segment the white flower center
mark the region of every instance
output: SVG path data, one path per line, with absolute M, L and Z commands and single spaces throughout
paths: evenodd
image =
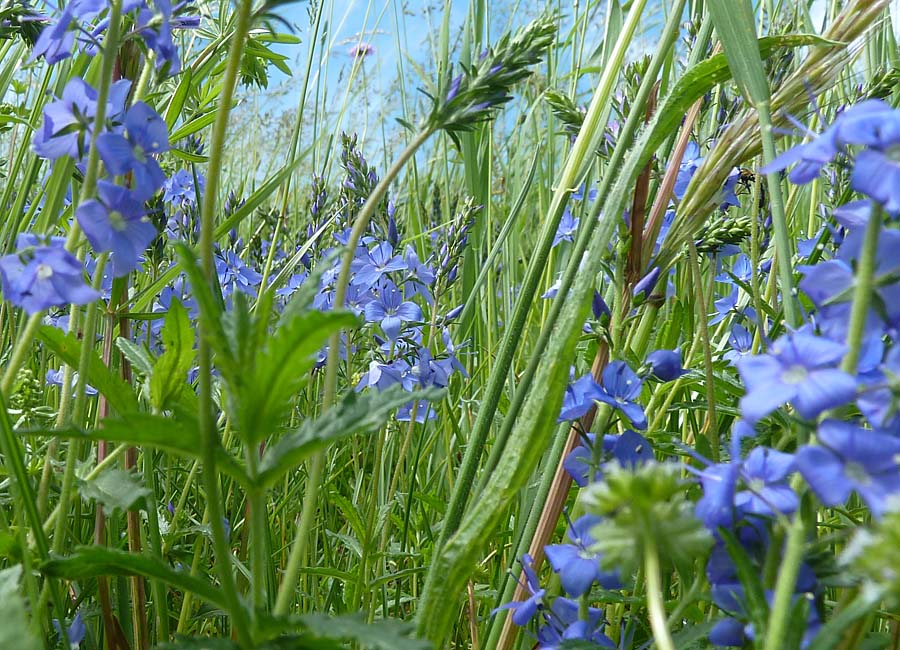
M 46 280 L 50 278 L 54 275 L 54 271 L 52 267 L 46 264 L 40 263 L 37 267 L 37 279 L 42 280 Z

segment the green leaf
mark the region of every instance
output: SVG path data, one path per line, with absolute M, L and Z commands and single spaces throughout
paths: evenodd
M 380 392 L 350 393 L 343 401 L 320 417 L 304 421 L 299 428 L 266 449 L 260 463 L 260 472 L 257 479 L 260 487 L 268 487 L 278 480 L 287 472 L 301 464 L 311 454 L 338 440 L 360 433 L 370 433 L 380 428 L 399 407 L 414 399 L 436 401 L 442 397 L 444 391 L 433 389 L 410 393 L 405 391 L 398 385 Z
M 302 616 L 301 619 L 311 633 L 326 639 L 337 639 L 358 642 L 361 647 L 382 650 L 430 650 L 433 646 L 427 641 L 410 637 L 414 626 L 408 623 L 392 620 L 382 620 L 367 624 L 361 615 L 347 615 L 335 617 L 315 613 Z
M 256 334 L 246 339 L 251 343 L 242 354 L 234 352 L 239 362 L 235 376 L 226 379 L 236 391 L 239 402 L 237 415 L 241 426 L 240 433 L 247 442 L 254 443 L 278 429 L 292 408 L 293 397 L 307 380 L 308 374 L 316 362 L 315 355 L 335 332 L 358 325 L 359 319 L 349 311 L 299 311 L 288 303 L 275 330 L 263 343 L 264 329 L 256 328 Z
M 144 375 L 149 377 L 152 373 L 153 369 L 153 359 L 146 349 L 126 338 L 120 337 L 116 339 L 116 345 L 132 366 Z
M 137 398 L 131 386 L 110 370 L 95 352 L 91 352 L 86 381 L 104 395 L 111 407 L 120 413 L 133 412 L 138 410 L 139 406 Z M 79 364 L 82 342 L 78 340 L 74 334 L 67 334 L 52 326 L 47 325 L 39 327 L 37 338 L 54 354 L 68 365 L 77 368 Z
M 82 481 L 78 487 L 79 492 L 84 499 L 89 501 L 94 500 L 101 504 L 106 515 L 111 517 L 117 510 L 124 512 L 141 508 L 146 509 L 146 498 L 151 494 L 150 490 L 143 485 L 139 476 L 133 472 L 112 468 L 102 473 L 92 481 Z
M 187 385 L 187 375 L 193 365 L 195 334 L 188 313 L 178 299 L 173 299 L 166 316 L 161 332 L 162 344 L 165 350 L 155 363 L 150 381 L 151 404 L 158 409 L 163 410 L 170 400 L 177 398 Z
M 70 580 L 82 580 L 104 575 L 129 576 L 140 576 L 150 579 L 155 579 L 184 592 L 191 592 L 208 602 L 222 609 L 228 610 L 221 590 L 205 580 L 181 571 L 177 571 L 154 557 L 100 546 L 77 546 L 70 555 L 62 558 L 53 558 L 43 563 L 41 570 L 45 575 Z
M 0 620 L 4 621 L 0 627 L 0 648 L 15 648 L 19 650 L 40 650 L 41 646 L 33 635 L 28 625 L 28 617 L 24 599 L 19 590 L 18 586 L 22 571 L 22 565 L 16 565 L 0 571 Z
M 193 134 L 212 124 L 216 119 L 218 110 L 216 109 L 196 117 L 180 127 L 169 136 L 170 142 L 176 142 Z
M 191 87 L 192 76 L 192 69 L 188 67 L 184 71 L 180 78 L 179 83 L 175 91 L 172 95 L 165 113 L 165 119 L 168 129 L 171 131 L 178 119 L 182 110 Z
M 199 459 L 202 454 L 202 448 L 197 421 L 194 415 L 179 408 L 167 416 L 136 412 L 127 413 L 123 415 L 103 420 L 103 428 L 86 431 L 73 427 L 58 429 L 30 429 L 18 430 L 17 434 L 23 436 L 34 436 L 68 438 L 96 441 L 104 440 L 137 446 L 148 446 L 193 459 Z M 220 446 L 217 450 L 217 469 L 246 486 L 247 478 L 239 463 Z
M 745 98 L 753 104 L 769 101 L 770 90 L 763 66 L 757 39 L 756 26 L 750 0 L 709 0 L 708 5 L 713 23 L 725 52 L 733 77 Z

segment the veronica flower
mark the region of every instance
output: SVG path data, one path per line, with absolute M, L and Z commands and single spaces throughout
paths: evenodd
M 399 409 L 395 419 L 400 422 L 410 422 L 413 418 L 412 411 L 415 406 L 415 422 L 421 424 L 428 420 L 433 420 L 437 418 L 437 414 L 434 408 L 430 406 L 429 402 L 421 400 L 410 402 Z
M 845 503 L 851 492 L 856 491 L 877 518 L 886 511 L 888 497 L 900 491 L 900 438 L 874 431 L 867 430 L 852 423 L 829 419 L 820 424 L 817 434 L 820 445 L 803 447 L 796 453 L 796 465 L 801 474 L 821 501 L 828 506 L 836 506 Z
M 407 245 L 404 258 L 406 272 L 403 282 L 404 296 L 408 301 L 416 295 L 421 295 L 429 306 L 433 304 L 433 298 L 430 289 L 435 280 L 435 274 L 431 266 L 421 263 L 413 245 Z
M 275 292 L 277 296 L 288 298 L 294 294 L 302 285 L 304 283 L 308 276 L 307 272 L 303 271 L 304 272 L 292 274 L 285 286 L 278 289 Z
M 738 305 L 739 301 L 739 291 L 735 286 L 729 294 L 715 301 L 714 305 L 717 313 L 709 320 L 709 325 L 715 325 L 725 320 L 731 316 L 743 317 L 745 315 L 752 320 L 756 320 L 756 313 L 754 309 L 750 307 L 741 307 Z
M 125 118 L 125 135 L 114 133 L 103 133 L 97 139 L 97 149 L 108 171 L 114 175 L 121 175 L 133 172 L 133 192 L 142 199 L 149 199 L 165 182 L 165 176 L 153 155 L 169 150 L 167 126 L 164 120 L 149 106 L 143 102 L 135 102 L 127 112 Z
M 673 191 L 674 196 L 678 199 L 682 199 L 690 182 L 703 159 L 700 155 L 699 145 L 691 140 L 687 146 L 680 165 Z
M 732 365 L 737 365 L 738 361 L 746 356 L 751 355 L 752 351 L 753 337 L 748 330 L 739 324 L 735 324 L 732 328 L 728 341 L 731 348 L 722 355 Z
M 741 254 L 735 260 L 731 269 L 716 276 L 715 281 L 735 285 L 735 278 L 739 281 L 745 283 L 749 283 L 752 276 L 752 270 L 750 261 L 747 255 Z
M 30 315 L 52 307 L 60 307 L 72 304 L 83 305 L 98 299 L 100 295 L 85 283 L 85 271 L 80 261 L 64 249 L 64 239 L 57 238 L 41 241 L 34 234 L 22 233 L 17 236 L 17 252 L 0 258 L 0 276 L 2 280 L 3 296 L 13 304 L 22 308 Z
M 803 331 L 799 331 L 781 337 L 773 345 L 768 354 L 742 358 L 737 364 L 740 375 L 747 389 L 747 393 L 741 400 L 740 405 L 744 417 L 752 422 L 761 419 L 783 404 L 791 402 L 799 414 L 806 419 L 813 419 L 826 410 L 845 404 L 853 399 L 856 393 L 856 382 L 852 376 L 836 368 L 846 352 L 845 346 Z
M 355 274 L 351 282 L 369 288 L 375 287 L 387 273 L 407 269 L 407 263 L 399 256 L 394 256 L 393 247 L 387 242 L 381 242 L 368 251 L 363 252 L 362 256 L 355 261 L 354 268 Z
M 382 363 L 375 361 L 371 361 L 367 372 L 363 374 L 355 389 L 359 391 L 368 387 L 373 387 L 379 390 L 383 390 L 394 384 L 402 384 L 405 390 L 412 390 L 416 382 L 410 372 L 411 368 L 405 360 L 399 359 L 389 363 Z
M 655 458 L 652 445 L 645 437 L 627 428 L 621 435 L 605 434 L 602 438 L 602 453 L 600 457 L 600 465 L 611 459 L 623 467 L 634 468 L 644 463 L 653 461 Z M 589 432 L 586 436 L 586 442 L 574 448 L 563 460 L 563 467 L 579 487 L 584 487 L 592 481 L 596 481 L 602 479 L 602 472 L 595 468 L 591 475 L 591 468 L 595 466 L 594 459 L 594 446 L 596 442 L 596 435 Z
M 45 377 L 46 383 L 49 385 L 53 385 L 63 387 L 64 373 L 64 368 L 54 369 L 51 368 L 47 370 Z M 93 387 L 85 383 L 85 394 L 89 396 L 94 396 L 98 394 L 98 391 Z M 72 375 L 70 388 L 73 389 L 76 387 L 79 375 L 75 371 Z
M 408 301 L 403 301 L 401 292 L 391 280 L 384 280 L 380 285 L 377 297 L 365 305 L 364 315 L 367 322 L 379 321 L 382 329 L 389 339 L 393 341 L 399 337 L 401 326 L 404 321 L 422 321 L 422 314 L 420 308 L 415 303 Z
M 560 414 L 558 418 L 558 422 L 576 419 L 586 414 L 594 405 L 594 401 L 600 398 L 604 393 L 603 389 L 596 382 L 591 374 L 587 373 L 576 381 L 567 386 Z
M 244 263 L 238 255 L 229 249 L 228 251 L 218 251 L 215 260 L 217 275 L 220 285 L 226 293 L 236 290 L 249 295 L 256 295 L 256 287 L 262 282 L 262 275 Z
M 567 207 L 563 213 L 551 247 L 555 247 L 564 241 L 573 242 L 581 219 L 575 218 Z
M 544 598 L 546 591 L 541 587 L 537 576 L 533 568 L 533 558 L 527 553 L 522 556 L 521 565 L 526 579 L 524 585 L 530 595 L 525 601 L 507 603 L 495 609 L 493 613 L 502 610 L 508 609 L 512 610 L 511 618 L 514 624 L 521 626 L 526 625 L 538 612 L 544 608 Z
M 799 286 L 818 307 L 822 330 L 828 336 L 841 340 L 846 338 L 855 280 L 852 264 L 860 259 L 865 232 L 858 229 L 851 232 L 844 241 L 835 259 L 810 266 L 801 267 L 804 277 Z M 879 309 L 872 308 L 866 320 L 866 334 L 880 335 L 885 325 L 895 326 L 900 324 L 900 283 L 896 282 L 900 274 L 900 259 L 895 252 L 900 249 L 900 231 L 885 228 L 880 232 L 876 253 L 874 280 L 874 298 Z
M 648 423 L 643 409 L 635 400 L 640 394 L 642 386 L 642 380 L 622 361 L 614 361 L 607 365 L 603 372 L 601 386 L 601 394 L 595 398 L 622 412 L 638 430 L 644 430 Z
M 92 135 L 97 108 L 98 95 L 96 90 L 80 78 L 74 77 L 67 83 L 59 100 L 47 104 L 44 109 L 42 126 L 36 132 L 32 142 L 35 153 L 39 156 L 53 160 L 66 156 L 76 160 L 80 160 L 86 151 Z M 110 97 L 107 107 L 107 118 L 114 119 L 122 110 L 131 82 L 126 79 L 114 83 L 110 89 Z
M 735 505 L 740 512 L 765 516 L 788 515 L 794 513 L 800 501 L 786 479 L 795 469 L 795 461 L 793 455 L 762 447 L 758 447 L 753 449 L 740 466 L 740 476 L 747 488 L 735 494 Z
M 586 616 L 582 618 L 579 604 L 567 598 L 556 597 L 548 610 L 544 610 L 543 614 L 546 624 L 539 627 L 537 634 L 538 645 L 535 650 L 563 650 L 568 647 L 577 647 L 586 643 L 591 647 L 616 648 L 615 644 L 601 631 L 604 624 L 604 611 L 594 607 L 588 607 Z
M 123 277 L 139 266 L 142 254 L 157 235 L 156 229 L 146 216 L 143 203 L 125 188 L 102 180 L 97 183 L 98 199 L 90 199 L 80 204 L 76 210 L 76 217 L 92 247 L 97 252 L 112 251 L 111 260 L 113 277 Z
M 650 369 L 651 375 L 657 379 L 664 382 L 673 381 L 687 372 L 682 366 L 680 352 L 676 349 L 674 350 L 657 350 L 650 353 L 647 357 L 646 362 Z
M 606 572 L 600 570 L 600 555 L 588 549 L 596 543 L 588 531 L 602 520 L 599 516 L 587 514 L 570 523 L 568 536 L 573 544 L 559 544 L 545 546 L 545 552 L 552 568 L 559 576 L 563 588 L 568 595 L 577 598 L 587 592 L 595 582 L 607 589 L 617 589 L 622 587 L 618 571 Z
M 172 204 L 183 210 L 196 205 L 198 193 L 202 196 L 205 189 L 205 177 L 197 172 L 198 185 L 195 187 L 194 173 L 185 169 L 180 169 L 164 182 L 163 188 L 163 203 Z
M 28 62 L 32 62 L 43 56 L 48 64 L 52 65 L 70 56 L 74 40 L 74 32 L 68 29 L 73 21 L 76 2 L 70 2 L 63 9 L 62 13 L 55 23 L 46 26 L 41 32 L 32 50 Z
M 453 343 L 448 329 L 445 326 L 442 330 L 442 340 L 444 344 L 444 348 L 447 355 L 447 361 L 452 369 L 461 373 L 464 377 L 468 378 L 469 376 L 465 367 L 458 359 L 456 355 L 460 349 L 468 343 L 466 342 L 458 346 Z
M 86 634 L 86 628 L 80 611 L 77 611 L 70 625 L 66 629 L 66 634 L 71 650 L 78 650 Z M 53 625 L 60 637 L 64 635 L 59 619 L 53 618 Z

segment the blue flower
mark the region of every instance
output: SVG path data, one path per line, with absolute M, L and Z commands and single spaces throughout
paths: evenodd
M 149 106 L 143 102 L 135 102 L 127 112 L 125 118 L 125 135 L 114 133 L 104 133 L 97 138 L 97 149 L 108 171 L 114 175 L 123 175 L 129 172 L 133 173 L 133 191 L 140 199 L 148 199 L 162 187 L 166 179 L 158 163 L 153 155 L 169 150 L 168 134 L 166 122 Z
M 846 351 L 845 346 L 803 331 L 799 331 L 782 337 L 773 344 L 769 354 L 745 357 L 738 361 L 738 370 L 748 392 L 740 401 L 743 417 L 752 422 L 757 421 L 786 403 L 791 402 L 799 414 L 806 419 L 813 419 L 826 410 L 845 404 L 856 396 L 856 383 L 853 377 L 835 367 L 842 359 Z
M 66 636 L 69 642 L 71 650 L 77 650 L 80 646 L 86 635 L 86 628 L 80 611 L 77 611 L 70 625 L 66 629 Z M 62 629 L 59 620 L 54 617 L 52 624 L 62 638 Z
M 821 501 L 828 506 L 836 506 L 845 503 L 851 492 L 856 491 L 877 518 L 886 511 L 888 497 L 900 491 L 900 439 L 887 434 L 865 429 L 852 423 L 829 419 L 820 424 L 817 435 L 820 446 L 806 445 L 796 453 L 796 465 L 801 474 Z
M 551 247 L 555 247 L 564 241 L 573 242 L 581 219 L 575 218 L 567 207 L 563 213 Z
M 646 438 L 627 428 L 621 435 L 605 434 L 602 438 L 602 453 L 600 457 L 600 465 L 611 458 L 623 467 L 632 468 L 655 459 L 652 445 Z M 593 448 L 596 443 L 596 435 L 589 432 L 586 436 L 586 442 L 574 448 L 563 460 L 563 466 L 566 471 L 580 487 L 585 487 L 592 480 L 596 481 L 602 479 L 602 473 L 596 469 L 591 475 L 591 468 L 594 464 L 594 453 Z
M 228 251 L 217 251 L 215 262 L 218 280 L 225 294 L 230 294 L 234 289 L 249 295 L 256 295 L 256 287 L 262 282 L 262 275 L 244 263 L 238 255 L 229 249 Z
M 394 256 L 393 247 L 387 242 L 382 242 L 373 247 L 371 251 L 362 250 L 362 257 L 358 257 L 354 262 L 355 275 L 351 283 L 371 288 L 377 285 L 387 273 L 407 269 L 407 263 L 399 256 Z
M 747 488 L 735 494 L 735 505 L 741 513 L 764 516 L 790 515 L 798 508 L 799 500 L 786 478 L 795 471 L 795 460 L 792 455 L 764 447 L 758 447 L 753 449 L 740 466 L 740 477 Z
M 23 233 L 17 237 L 17 252 L 0 258 L 0 273 L 4 297 L 13 304 L 22 308 L 30 315 L 52 307 L 60 307 L 72 304 L 81 305 L 91 303 L 101 296 L 85 283 L 84 268 L 77 258 L 64 249 L 64 239 L 57 238 L 41 241 L 33 234 Z
M 524 601 L 507 603 L 495 609 L 492 613 L 502 610 L 508 609 L 512 610 L 511 619 L 513 623 L 519 626 L 525 626 L 544 606 L 543 599 L 547 592 L 541 587 L 533 566 L 533 558 L 527 553 L 522 556 L 521 564 L 526 580 L 524 586 L 531 595 Z
M 111 260 L 113 277 L 122 277 L 138 267 L 143 252 L 156 236 L 156 229 L 146 216 L 142 202 L 133 196 L 126 188 L 102 180 L 97 183 L 98 199 L 88 200 L 80 204 L 76 210 L 77 219 L 95 252 L 112 251 Z
M 603 372 L 601 386 L 601 394 L 595 398 L 622 412 L 639 431 L 647 428 L 647 420 L 643 409 L 635 400 L 640 394 L 642 386 L 642 380 L 622 361 L 614 361 L 607 365 Z
M 739 324 L 735 324 L 732 328 L 728 341 L 731 348 L 722 355 L 732 365 L 737 365 L 740 359 L 750 355 L 752 352 L 753 337 L 748 330 Z
M 563 402 L 558 422 L 576 419 L 586 414 L 594 405 L 594 400 L 599 399 L 604 393 L 603 389 L 596 382 L 591 374 L 587 373 L 576 381 L 568 386 L 564 395 Z
M 404 422 L 408 422 L 412 420 L 412 412 L 414 405 L 416 409 L 415 418 L 415 422 L 422 424 L 427 420 L 433 420 L 437 418 L 437 414 L 434 408 L 432 408 L 428 402 L 423 399 L 418 401 L 410 402 L 399 409 L 396 417 L 397 421 Z
M 43 123 L 34 135 L 33 146 L 35 153 L 39 156 L 52 160 L 67 156 L 75 160 L 81 159 L 87 150 L 93 130 L 97 107 L 98 94 L 96 90 L 78 77 L 73 77 L 66 85 L 60 99 L 46 105 L 43 112 Z M 112 119 L 122 111 L 131 82 L 127 80 L 122 80 L 113 84 L 110 90 L 110 98 L 107 108 L 107 115 Z
M 429 305 L 433 304 L 433 298 L 431 294 L 430 288 L 434 283 L 435 279 L 435 275 L 431 266 L 421 263 L 415 250 L 411 245 L 407 245 L 404 259 L 405 267 L 407 271 L 403 278 L 404 296 L 408 301 L 416 295 L 421 295 Z
M 43 56 L 48 64 L 52 65 L 70 56 L 74 40 L 74 31 L 68 30 L 74 19 L 73 13 L 77 2 L 70 2 L 65 8 L 55 23 L 46 26 L 41 32 L 33 48 L 28 62 L 32 62 Z
M 673 381 L 687 372 L 682 366 L 680 352 L 677 349 L 673 350 L 657 350 L 651 353 L 647 356 L 646 363 L 649 365 L 652 376 L 663 382 Z
M 703 159 L 700 155 L 699 145 L 691 140 L 687 146 L 680 165 L 673 191 L 674 196 L 678 199 L 682 199 L 690 182 Z
M 45 378 L 47 385 L 63 386 L 64 372 L 63 368 L 57 369 L 49 368 L 46 373 Z M 98 391 L 93 387 L 85 383 L 85 394 L 89 396 L 94 396 L 98 394 Z M 72 375 L 70 388 L 73 389 L 76 387 L 78 379 L 78 373 L 74 372 Z
M 652 267 L 647 274 L 634 285 L 632 293 L 637 300 L 645 299 L 654 288 L 661 272 L 659 267 Z
M 588 531 L 602 520 L 599 516 L 587 514 L 570 523 L 568 535 L 573 544 L 558 544 L 545 546 L 545 552 L 552 569 L 559 575 L 562 587 L 568 595 L 577 598 L 587 592 L 595 582 L 607 589 L 617 589 L 621 587 L 619 571 L 607 572 L 600 570 L 600 555 L 589 549 L 596 543 Z
M 379 288 L 377 297 L 366 304 L 364 312 L 366 321 L 371 322 L 380 321 L 381 328 L 390 340 L 395 341 L 399 336 L 403 321 L 422 321 L 422 314 L 420 308 L 415 303 L 408 301 L 403 301 L 401 292 L 394 283 L 389 280 L 384 280 Z

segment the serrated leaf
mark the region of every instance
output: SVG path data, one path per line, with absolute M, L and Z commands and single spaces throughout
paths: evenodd
M 107 400 L 111 407 L 120 413 L 132 412 L 137 411 L 139 407 L 137 398 L 131 386 L 110 370 L 96 353 L 91 351 L 86 380 L 88 384 L 96 388 Z M 82 343 L 74 334 L 67 334 L 55 327 L 47 325 L 38 329 L 37 338 L 54 354 L 68 365 L 74 368 L 78 367 L 81 353 Z
M 151 403 L 158 409 L 163 410 L 170 400 L 174 399 L 187 387 L 187 375 L 193 365 L 195 334 L 187 311 L 178 299 L 173 299 L 166 315 L 164 324 L 161 330 L 161 336 L 164 352 L 155 363 L 150 382 Z
M 348 615 L 332 617 L 322 614 L 309 614 L 301 617 L 303 623 L 311 633 L 326 639 L 337 639 L 358 642 L 362 648 L 382 650 L 429 650 L 433 647 L 430 642 L 410 637 L 414 628 L 412 624 L 391 620 L 382 620 L 367 624 L 361 615 Z
M 149 377 L 152 373 L 153 367 L 153 359 L 145 348 L 126 338 L 120 337 L 116 339 L 116 345 L 132 366 L 144 375 Z
M 246 359 L 249 365 L 241 365 L 238 374 L 232 381 L 241 384 L 238 418 L 241 423 L 241 433 L 247 442 L 255 443 L 276 430 L 290 412 L 294 396 L 308 379 L 308 373 L 316 362 L 315 355 L 335 332 L 358 325 L 359 319 L 349 311 L 312 311 L 298 312 L 288 305 L 274 332 L 267 339 L 264 346 L 255 345 L 247 351 L 252 356 Z
M 433 389 L 411 393 L 404 391 L 398 385 L 381 392 L 351 393 L 340 403 L 320 417 L 306 420 L 300 427 L 266 449 L 260 464 L 260 470 L 257 481 L 260 487 L 268 487 L 278 480 L 287 472 L 296 467 L 313 453 L 338 440 L 355 434 L 372 432 L 380 428 L 399 407 L 413 399 L 439 400 L 444 391 Z
M 28 617 L 24 599 L 19 590 L 19 583 L 22 571 L 22 565 L 16 565 L 0 571 L 0 621 L 4 621 L 0 627 L 0 648 L 15 648 L 19 650 L 38 650 L 42 647 L 34 637 L 28 624 Z
M 225 611 L 227 607 L 221 590 L 201 578 L 176 570 L 154 557 L 100 546 L 83 546 L 75 548 L 67 557 L 53 558 L 42 564 L 41 570 L 46 576 L 77 580 L 93 578 L 101 575 L 138 576 L 159 580 L 168 585 L 185 592 L 191 592 Z
M 81 482 L 78 487 L 79 492 L 84 499 L 90 501 L 96 501 L 101 504 L 104 512 L 107 516 L 111 516 L 117 511 L 127 512 L 141 507 L 146 510 L 146 498 L 151 494 L 150 490 L 143 485 L 139 476 L 133 472 L 112 468 L 102 473 L 93 480 Z

